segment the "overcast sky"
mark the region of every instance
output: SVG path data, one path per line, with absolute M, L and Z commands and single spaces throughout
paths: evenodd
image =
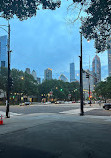
M 76 77 L 77 79 L 77 74 L 79 71 L 79 65 L 80 45 L 80 35 L 79 33 L 80 21 L 75 22 L 73 26 L 70 22 L 69 24 L 69 18 L 76 18 L 78 13 L 77 10 L 74 12 L 72 16 L 71 16 L 70 12 L 67 11 L 68 6 L 71 4 L 72 0 L 66 1 L 68 0 L 63 0 L 60 8 L 55 10 L 56 11 L 46 10 L 39 10 L 37 13 L 36 17 L 34 17 L 25 21 L 20 21 L 15 17 L 16 18 L 10 20 L 11 30 L 11 50 L 13 51 L 11 55 L 11 68 L 14 68 L 25 71 L 26 68 L 30 68 L 32 72 L 34 69 L 37 73 L 37 77 L 39 77 L 43 78 L 44 76 L 44 70 L 48 68 L 52 68 L 53 76 L 53 78 L 58 78 L 61 73 L 65 74 L 68 79 L 69 79 L 70 74 L 69 73 L 69 64 L 74 61 L 75 65 L 76 73 Z M 94 57 L 96 52 L 93 41 L 87 42 L 86 39 L 83 39 L 83 68 L 88 70 L 89 66 L 89 58 L 90 60 L 90 68 L 92 71 L 92 60 Z M 103 53 L 98 55 L 100 57 L 102 69 L 102 79 L 107 77 L 108 75 L 108 70 L 107 51 Z M 7 24 L 7 21 L 3 19 L 0 19 L 0 25 Z M 0 31 L 0 35 L 2 35 L 6 34 L 1 28 Z

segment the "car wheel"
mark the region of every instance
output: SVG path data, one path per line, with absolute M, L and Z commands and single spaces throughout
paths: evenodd
M 109 110 L 109 107 L 105 106 L 105 110 Z

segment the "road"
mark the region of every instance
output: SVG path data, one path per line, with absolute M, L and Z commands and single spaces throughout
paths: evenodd
M 73 113 L 79 111 L 79 104 L 59 105 L 49 105 L 41 105 L 21 106 L 23 107 L 17 106 L 10 106 L 10 112 L 20 114 L 20 117 L 16 116 L 10 117 L 10 119 L 4 118 L 4 125 L 0 125 L 0 158 L 31 158 L 37 157 L 38 158 L 111 158 L 111 152 L 110 148 L 111 144 L 111 121 L 110 117 L 111 111 L 105 111 L 100 107 L 96 105 L 92 105 L 92 108 L 88 105 L 85 106 L 85 110 L 89 110 L 85 114 L 85 116 L 73 115 Z M 0 106 L 0 111 L 5 112 L 5 107 Z M 108 114 L 110 116 L 104 116 Z M 98 115 L 104 115 L 101 117 Z M 97 114 L 98 116 L 93 116 Z
M 44 113 L 46 114 L 38 114 L 26 115 L 19 117 L 12 117 L 9 119 L 7 119 L 4 125 L 0 127 L 0 158 L 36 158 L 34 157 L 41 158 L 111 158 L 111 152 L 110 148 L 111 144 L 111 121 L 103 119 L 97 118 L 88 117 L 84 116 L 84 117 L 71 115 L 51 114 Z
M 67 113 L 69 111 L 73 110 L 77 111 L 77 115 L 78 114 L 80 113 L 79 108 L 80 110 L 80 103 L 73 103 L 71 104 L 43 104 L 39 105 L 39 104 L 24 106 L 10 106 L 10 112 L 13 113 L 24 115 L 25 114 L 40 113 L 62 113 L 66 112 Z M 91 106 L 87 105 L 84 106 L 85 110 L 84 108 L 85 115 L 89 115 L 104 116 L 111 116 L 111 110 L 104 110 L 103 108 L 96 104 L 94 104 L 90 107 Z M 6 109 L 5 106 L 0 106 L 0 111 L 5 112 Z M 86 108 L 88 108 L 88 111 L 86 111 Z

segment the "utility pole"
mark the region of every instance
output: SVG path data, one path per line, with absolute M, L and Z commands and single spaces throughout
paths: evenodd
M 91 107 L 91 103 L 90 92 L 90 74 L 89 77 L 89 97 L 90 105 Z M 89 57 L 89 74 L 90 72 L 90 55 Z
M 80 31 L 80 53 L 81 51 L 80 60 L 80 116 L 83 116 L 84 115 L 83 104 L 83 74 L 82 61 L 82 34 Z
M 10 93 L 10 25 L 8 21 L 8 42 L 7 46 L 8 52 L 8 73 L 7 86 L 7 94 L 6 107 L 6 117 L 9 118 L 10 117 L 9 114 L 9 107 Z

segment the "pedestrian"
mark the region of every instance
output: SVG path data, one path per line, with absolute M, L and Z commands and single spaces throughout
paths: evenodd
M 101 101 L 99 101 L 99 105 L 101 108 Z

